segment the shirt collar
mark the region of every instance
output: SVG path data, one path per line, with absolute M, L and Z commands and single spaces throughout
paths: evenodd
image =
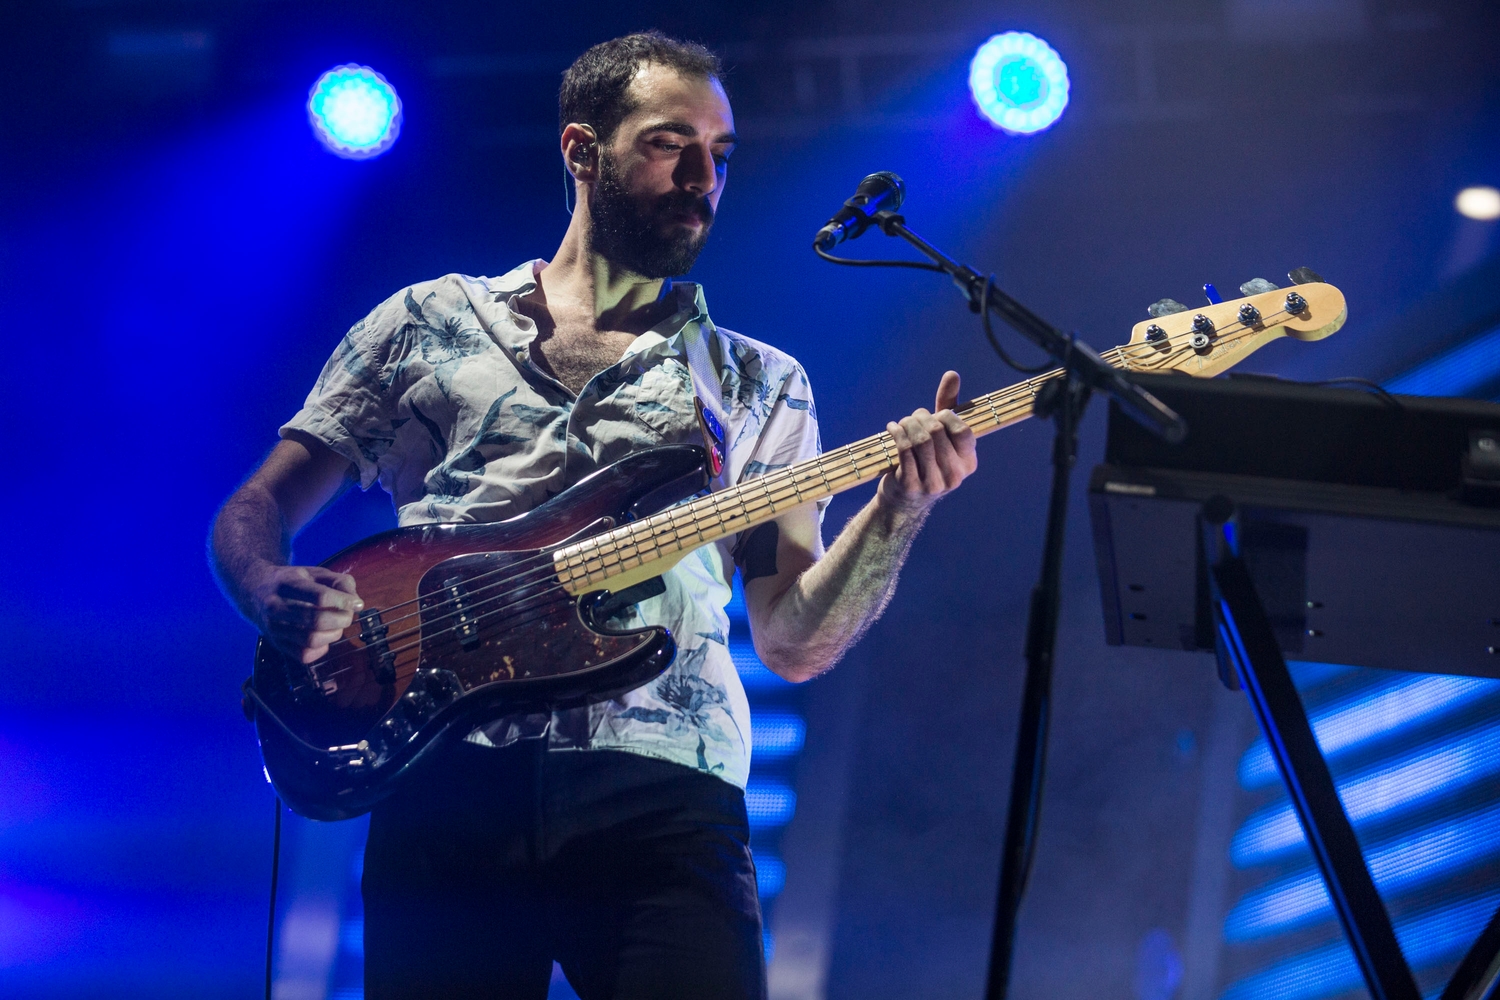
M 682 333 L 692 323 L 696 322 L 711 327 L 702 286 L 693 282 L 678 281 L 670 283 L 666 294 L 675 296 L 677 308 L 674 313 L 638 337 L 625 350 L 621 360 L 664 345 L 678 353 L 682 353 Z
M 490 300 L 498 309 L 498 313 L 488 325 L 493 336 L 506 348 L 515 351 L 525 349 L 535 337 L 535 326 L 529 322 L 524 328 L 516 322 L 509 302 L 513 297 L 526 294 L 538 285 L 537 273 L 547 263 L 540 258 L 521 264 L 501 276 L 476 279 L 490 294 Z M 676 353 L 682 353 L 681 334 L 690 324 L 696 322 L 712 329 L 702 286 L 695 282 L 670 280 L 664 294 L 675 297 L 677 308 L 672 314 L 639 336 L 625 350 L 621 360 L 664 345 Z

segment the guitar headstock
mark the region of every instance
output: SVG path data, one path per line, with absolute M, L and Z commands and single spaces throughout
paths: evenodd
M 1199 377 L 1210 377 L 1227 370 L 1270 341 L 1287 336 L 1303 341 L 1321 340 L 1339 330 L 1348 316 L 1344 294 L 1332 284 L 1314 281 L 1148 319 L 1135 325 L 1128 345 L 1121 349 L 1123 366 L 1135 371 L 1181 371 Z

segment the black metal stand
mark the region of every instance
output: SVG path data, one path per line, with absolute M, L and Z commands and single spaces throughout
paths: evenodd
M 1500 992 L 1500 910 L 1497 911 L 1460 963 L 1441 995 L 1440 1000 L 1493 1000 Z
M 1203 539 L 1216 637 L 1216 650 L 1223 672 L 1237 678 L 1247 693 L 1288 792 L 1356 960 L 1374 1000 L 1419 1000 L 1421 995 L 1401 951 L 1390 918 L 1379 895 L 1291 677 L 1271 625 L 1237 545 L 1237 524 L 1230 501 L 1218 497 L 1204 505 Z
M 1090 387 L 1072 376 L 1049 382 L 1039 394 L 1034 408 L 1038 416 L 1051 417 L 1055 426 L 1052 460 L 1053 469 L 1040 580 L 1031 592 L 1025 647 L 1026 671 L 1015 751 L 985 997 L 989 1000 L 1004 998 L 1008 990 L 1019 909 L 1031 869 L 1042 790 L 1042 778 L 1050 716 L 1052 676 L 1061 595 L 1060 588 L 1071 473 L 1077 457 L 1077 427 L 1090 396 Z
M 993 313 L 1050 354 L 1063 369 L 1064 377 L 1047 381 L 1037 395 L 1035 413 L 1054 420 L 1053 474 L 1040 579 L 1031 595 L 1025 651 L 1027 666 L 1018 731 L 987 982 L 986 1000 L 1003 1000 L 1008 990 L 1018 912 L 1031 866 L 1041 796 L 1060 596 L 1061 573 L 1071 472 L 1076 458 L 1078 424 L 1093 388 L 1111 395 L 1136 421 L 1169 441 L 1180 441 L 1187 431 L 1184 422 L 1160 401 L 1126 379 L 1085 344 L 1055 328 L 972 269 L 952 259 L 907 228 L 903 217 L 891 212 L 879 212 L 872 219 L 886 235 L 902 237 L 950 276 L 976 312 Z

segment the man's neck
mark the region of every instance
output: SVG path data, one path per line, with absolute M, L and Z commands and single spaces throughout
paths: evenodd
M 560 310 L 576 321 L 590 322 L 596 331 L 644 332 L 663 318 L 662 311 L 669 306 L 663 302 L 664 279 L 648 279 L 624 269 L 588 249 L 583 222 L 576 215 L 553 258 L 539 273 L 540 298 L 555 318 Z

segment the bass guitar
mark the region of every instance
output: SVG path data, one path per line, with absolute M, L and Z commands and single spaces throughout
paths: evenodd
M 510 712 L 558 708 L 606 699 L 646 683 L 670 666 L 676 645 L 665 627 L 620 630 L 609 625 L 611 614 L 659 590 L 658 577 L 691 551 L 775 518 L 780 513 L 877 479 L 897 464 L 896 442 L 884 432 L 775 472 L 700 496 L 709 481 L 706 455 L 694 446 L 665 446 L 638 453 L 593 474 L 525 515 L 491 524 L 432 524 L 388 530 L 345 549 L 323 564 L 354 577 L 367 607 L 321 659 L 307 666 L 260 640 L 251 677 L 244 686 L 246 712 L 253 717 L 268 776 L 286 804 L 305 817 L 329 821 L 361 815 L 379 801 L 442 736 Z M 1330 284 L 1312 282 L 1144 321 L 1135 327 L 1129 342 L 1102 355 L 1118 368 L 1144 372 L 1178 371 L 1205 378 L 1225 371 L 1274 338 L 1316 341 L 1338 330 L 1347 316 L 1344 296 Z M 1040 387 L 1061 374 L 1055 370 L 970 401 L 955 412 L 979 436 L 1027 419 Z

